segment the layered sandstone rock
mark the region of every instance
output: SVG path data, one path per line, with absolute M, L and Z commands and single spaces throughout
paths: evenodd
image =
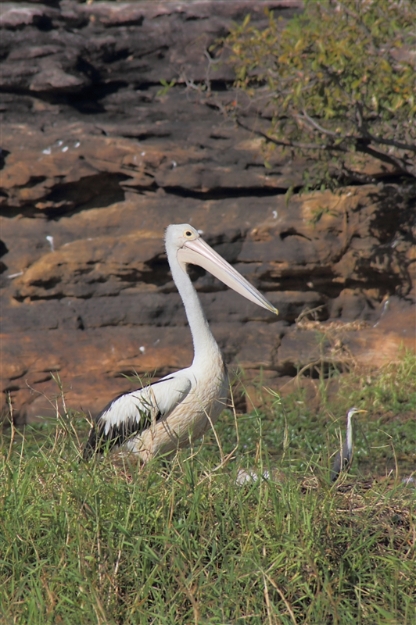
M 402 195 L 400 181 L 376 163 L 365 163 L 375 182 L 332 192 L 286 195 L 287 190 L 300 187 L 305 168 L 313 165 L 276 151 L 268 168 L 264 166 L 260 140 L 225 113 L 233 106 L 232 75 L 225 62 L 217 63 L 218 38 L 225 35 L 231 23 L 250 12 L 260 28 L 265 21 L 264 6 L 275 8 L 284 18 L 300 8 L 300 2 L 231 2 L 76 3 L 68 2 L 2 4 L 0 20 L 2 56 L 1 88 L 2 160 L 0 204 L 1 215 L 2 381 L 4 412 L 8 392 L 12 396 L 15 418 L 22 421 L 53 413 L 59 390 L 53 376 L 60 375 L 69 407 L 95 413 L 114 395 L 136 384 L 124 376 L 155 376 L 189 365 L 192 355 L 192 343 L 181 302 L 170 277 L 163 246 L 163 231 L 169 223 L 189 222 L 204 232 L 205 239 L 273 302 L 281 312 L 277 319 L 246 301 L 200 270 L 191 270 L 206 313 L 228 363 L 273 385 L 314 368 L 341 369 L 349 363 L 376 365 L 397 358 L 401 346 L 415 349 L 415 238 L 414 205 Z M 247 110 L 247 127 L 255 127 L 256 116 Z

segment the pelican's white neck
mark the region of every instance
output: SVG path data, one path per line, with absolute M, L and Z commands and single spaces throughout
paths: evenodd
M 171 270 L 173 279 L 183 302 L 192 337 L 194 349 L 194 355 L 193 364 L 208 362 L 212 354 L 218 354 L 220 350 L 211 332 L 196 291 L 186 270 L 182 267 L 177 258 L 176 254 L 176 250 L 172 251 L 167 250 L 168 260 Z

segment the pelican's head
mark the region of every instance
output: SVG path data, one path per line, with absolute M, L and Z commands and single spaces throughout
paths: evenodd
M 186 242 L 191 241 L 197 240 L 200 236 L 199 232 L 195 228 L 188 224 L 171 224 L 166 228 L 165 238 L 166 248 L 168 252 L 171 250 L 178 250 L 182 248 Z
M 165 238 L 167 254 L 170 264 L 174 257 L 185 272 L 186 264 L 192 264 L 202 267 L 238 293 L 256 304 L 278 315 L 278 310 L 253 286 L 239 273 L 204 241 L 197 230 L 188 224 L 168 225 Z

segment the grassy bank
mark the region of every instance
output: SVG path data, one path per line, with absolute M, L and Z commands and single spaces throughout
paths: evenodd
M 401 482 L 416 463 L 416 358 L 407 355 L 398 366 L 390 367 L 368 379 L 352 375 L 341 385 L 336 404 L 330 404 L 322 384 L 322 410 L 311 413 L 300 390 L 281 401 L 272 401 L 267 410 L 235 418 L 232 413 L 224 414 L 216 430 L 223 451 L 212 434 L 198 448 L 181 452 L 167 468 L 158 460 L 141 470 L 110 458 L 88 464 L 79 461 L 79 439 L 85 439 L 86 423 L 73 416 L 54 423 L 12 434 L 9 429 L 3 433 L 0 546 L 0 622 L 32 624 L 165 624 L 181 623 L 240 624 L 413 624 L 416 619 L 416 489 Z M 329 455 L 335 451 L 345 409 L 356 403 L 370 412 L 356 430 L 356 456 L 351 474 L 332 486 L 328 478 Z M 271 477 L 236 486 L 237 473 L 241 468 L 270 473 Z M 239 443 L 231 459 L 226 457 Z

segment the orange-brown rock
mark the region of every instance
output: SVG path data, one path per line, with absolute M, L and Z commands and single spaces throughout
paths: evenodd
M 271 300 L 281 310 L 278 319 L 246 301 L 200 270 L 190 270 L 207 316 L 228 363 L 275 387 L 300 372 L 313 376 L 318 368 L 342 370 L 353 363 L 375 366 L 397 358 L 402 346 L 415 350 L 415 281 L 416 267 L 414 205 L 401 192 L 400 180 L 374 162 L 365 165 L 375 180 L 370 184 L 343 188 L 339 193 L 321 192 L 285 195 L 288 190 L 301 186 L 303 171 L 311 164 L 276 151 L 267 169 L 264 165 L 260 139 L 222 114 L 233 101 L 232 74 L 225 63 L 216 64 L 209 47 L 249 10 L 258 28 L 265 22 L 264 6 L 273 7 L 285 18 L 302 6 L 294 0 L 261 2 L 230 0 L 222 2 L 82 3 L 57 1 L 49 4 L 6 5 L 1 16 L 3 63 L 0 75 L 2 136 L 0 208 L 1 336 L 1 377 L 4 412 L 8 392 L 12 397 L 15 419 L 21 422 L 54 413 L 60 393 L 56 379 L 59 374 L 69 407 L 96 413 L 113 396 L 137 383 L 124 376 L 157 376 L 190 364 L 192 344 L 181 301 L 170 277 L 163 244 L 164 228 L 170 223 L 190 222 L 202 231 L 207 241 Z M 254 112 L 247 111 L 248 122 L 255 121 Z

